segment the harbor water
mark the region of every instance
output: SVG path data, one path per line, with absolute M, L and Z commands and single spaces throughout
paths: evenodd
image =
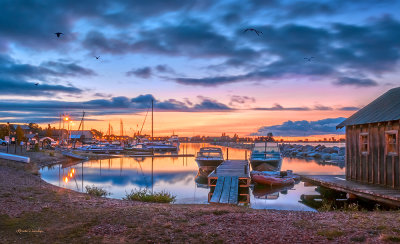
M 51 184 L 81 192 L 85 192 L 85 186 L 95 186 L 104 188 L 112 194 L 108 197 L 121 199 L 132 190 L 145 188 L 155 192 L 166 191 L 176 196 L 175 204 L 208 204 L 208 194 L 210 190 L 205 177 L 201 177 L 201 173 L 194 157 L 132 157 L 120 155 L 109 159 L 95 160 L 74 164 L 60 164 L 42 168 L 40 172 L 43 179 Z M 315 209 L 302 203 L 304 196 L 320 195 L 316 186 L 308 186 L 303 182 L 299 182 L 293 186 L 285 188 L 274 189 L 266 187 L 250 187 L 250 207 L 258 209 L 273 209 L 288 210 L 315 211 Z M 311 159 L 283 158 L 281 170 L 291 170 L 295 173 L 302 175 L 344 175 L 344 165 L 320 163 Z M 196 154 L 202 146 L 210 146 L 209 144 L 195 143 L 180 143 L 179 154 Z M 242 160 L 250 157 L 250 150 L 229 148 L 228 159 L 238 159 Z M 221 147 L 226 157 L 227 147 Z

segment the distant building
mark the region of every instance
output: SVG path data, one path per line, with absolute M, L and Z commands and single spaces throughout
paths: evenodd
M 88 130 L 78 130 L 80 131 L 75 130 L 71 130 L 70 132 L 70 136 L 71 140 L 75 140 L 80 141 L 86 143 L 91 143 L 95 140 L 95 136 L 92 131 Z
M 399 141 L 400 119 L 400 87 L 390 90 L 357 112 L 336 127 L 341 128 L 346 127 L 346 179 L 366 183 L 378 184 L 400 189 Z
M 65 129 L 55 129 L 51 131 L 51 136 L 52 138 L 60 141 L 62 139 L 67 139 L 68 137 L 68 131 Z

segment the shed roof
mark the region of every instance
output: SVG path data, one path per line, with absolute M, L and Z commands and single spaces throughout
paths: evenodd
M 340 124 L 336 126 L 337 129 L 345 126 L 363 124 L 375 123 L 380 122 L 391 121 L 400 119 L 400 87 L 394 88 L 388 91 L 379 97 L 369 104 L 358 111 Z

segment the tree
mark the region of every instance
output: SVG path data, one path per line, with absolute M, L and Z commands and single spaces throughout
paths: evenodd
M 46 130 L 45 136 L 48 137 L 52 137 L 52 129 L 50 125 L 51 124 L 48 124 L 48 128 Z
M 102 138 L 103 134 L 103 133 L 95 129 L 91 129 L 91 131 L 95 136 L 97 138 Z
M 10 133 L 9 128 L 8 126 L 0 126 L 0 139 L 4 139 L 6 137 L 4 136 L 9 136 Z
M 36 134 L 36 133 L 40 133 L 42 130 L 41 126 L 40 128 L 38 124 L 34 123 L 29 123 L 29 125 L 28 125 L 31 131 Z
M 16 129 L 16 138 L 18 143 L 22 141 L 23 141 L 25 136 L 24 137 L 24 132 L 20 126 L 19 124 Z

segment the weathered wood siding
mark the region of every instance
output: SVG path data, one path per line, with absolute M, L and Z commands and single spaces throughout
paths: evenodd
M 400 121 L 392 121 L 361 125 L 346 126 L 346 179 L 366 183 L 379 184 L 389 186 L 395 188 L 400 188 L 400 162 L 399 158 L 400 148 L 400 142 L 398 137 L 400 136 Z M 397 155 L 387 155 L 385 150 L 386 142 L 385 131 L 398 130 L 397 143 Z M 369 150 L 367 154 L 362 154 L 360 150 L 360 133 L 368 133 L 368 140 Z

